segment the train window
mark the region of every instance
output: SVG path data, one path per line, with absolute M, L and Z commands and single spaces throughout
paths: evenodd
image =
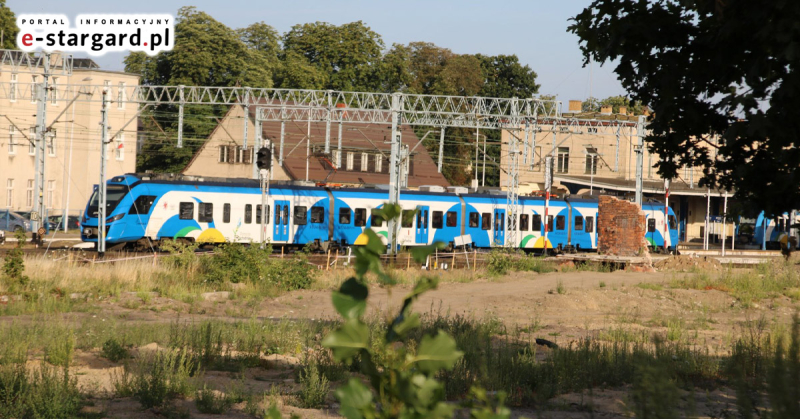
M 561 215 L 558 215 L 556 218 L 556 229 L 559 230 L 564 230 L 565 228 L 565 216 Z
M 261 206 L 260 204 L 256 206 L 256 214 L 255 218 L 256 220 L 256 224 L 261 224 L 262 220 L 262 204 Z
M 311 223 L 323 223 L 324 221 L 324 208 L 320 207 L 312 207 L 311 210 Z
M 283 205 L 282 208 L 282 224 L 284 225 L 288 225 L 289 215 L 289 206 L 287 205 Z
M 542 219 L 540 214 L 534 214 L 532 220 L 532 230 L 537 232 L 541 232 L 542 226 Z
M 245 205 L 244 214 L 244 222 L 249 225 L 252 221 L 252 206 L 251 204 L 247 204 Z
M 134 202 L 129 211 L 129 214 L 137 215 L 144 215 L 149 214 L 151 208 L 157 196 L 143 195 L 137 198 Z
M 185 220 L 189 220 L 194 218 L 194 203 L 190 202 L 181 202 L 179 205 L 179 219 Z
M 495 213 L 494 226 L 494 231 L 499 231 L 503 230 L 502 217 L 499 213 Z
M 590 233 L 594 232 L 594 217 L 591 216 L 587 216 L 585 220 L 585 232 Z
M 656 230 L 656 222 L 654 218 L 649 218 L 648 221 L 648 232 L 651 233 L 655 232 Z
M 423 228 L 428 228 L 429 211 L 427 210 L 423 210 L 425 211 L 419 211 L 417 216 L 421 218 L 418 221 L 418 227 Z
M 348 226 L 351 222 L 351 209 L 349 208 L 340 208 L 339 215 L 339 224 L 348 224 Z
M 381 227 L 383 223 L 383 220 L 381 216 L 377 216 L 375 213 L 375 209 L 372 210 L 371 222 L 371 226 L 374 227 Z
M 480 224 L 480 214 L 475 212 L 471 212 L 469 215 L 469 227 L 474 228 L 478 228 Z
M 490 230 L 491 228 L 491 214 L 489 213 L 482 213 L 481 226 L 482 230 Z
M 231 206 L 228 202 L 223 205 L 223 223 L 230 223 L 230 218 Z
M 458 216 L 457 212 L 453 211 L 448 211 L 446 214 L 446 226 L 449 227 L 454 227 L 457 225 L 458 221 Z
M 546 226 L 547 232 L 552 232 L 553 230 L 554 225 L 553 224 L 553 216 L 548 214 L 546 222 Z
M 295 206 L 294 209 L 294 221 L 293 221 L 295 225 L 307 225 L 307 206 Z
M 269 224 L 270 220 L 270 207 L 268 204 L 266 207 L 266 215 L 265 213 L 266 220 L 266 224 Z
M 201 222 L 209 223 L 213 222 L 213 203 L 199 203 L 198 214 L 198 221 Z
M 402 213 L 401 227 L 405 228 L 409 228 L 413 227 L 414 215 L 416 212 L 416 210 L 403 210 Z
M 668 216 L 669 229 L 673 230 L 677 229 L 677 224 L 675 216 L 671 215 Z
M 443 228 L 443 212 L 441 211 L 433 211 L 432 214 L 431 226 L 435 229 L 439 229 Z
M 575 216 L 574 219 L 574 224 L 573 229 L 576 231 L 580 231 L 584 229 L 584 218 L 581 216 Z
M 360 227 L 365 226 L 367 217 L 366 216 L 366 209 L 364 208 L 356 208 L 355 210 L 354 223 L 355 226 Z
M 528 231 L 529 229 L 529 220 L 530 216 L 527 214 L 522 214 L 520 215 L 519 226 L 519 231 Z

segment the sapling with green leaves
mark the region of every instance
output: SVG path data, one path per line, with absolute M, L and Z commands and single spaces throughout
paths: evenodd
M 370 340 L 370 328 L 362 318 L 366 310 L 369 291 L 366 282 L 367 274 L 374 274 L 383 285 L 393 286 L 393 279 L 383 271 L 380 259 L 386 248 L 381 239 L 373 230 L 367 229 L 364 233 L 368 238 L 367 244 L 353 249 L 356 256 L 355 275 L 344 282 L 338 291 L 333 292 L 333 305 L 345 322 L 325 338 L 321 344 L 331 349 L 335 359 L 348 363 L 358 362 L 362 373 L 367 377 L 371 388 L 356 378 L 352 378 L 335 392 L 341 404 L 340 413 L 348 419 L 393 418 L 453 418 L 455 406 L 446 402 L 444 385 L 435 378 L 441 370 L 451 370 L 463 355 L 452 337 L 440 330 L 435 336 L 424 336 L 413 349 L 406 338 L 410 332 L 421 325 L 419 314 L 411 311 L 411 306 L 424 292 L 434 289 L 437 284 L 436 278 L 422 277 L 405 298 L 397 316 L 392 320 L 377 344 Z M 480 408 L 473 410 L 472 416 L 478 418 L 508 418 L 511 414 L 501 405 L 494 407 L 482 402 Z M 400 206 L 387 204 L 381 210 L 373 210 L 373 216 L 387 221 L 400 217 Z M 443 244 L 437 243 L 433 245 L 413 248 L 410 252 L 416 261 L 423 263 L 427 256 Z

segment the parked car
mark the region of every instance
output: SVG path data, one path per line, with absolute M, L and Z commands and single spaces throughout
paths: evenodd
M 63 229 L 63 223 L 62 225 L 63 216 L 59 215 L 48 217 L 49 230 L 56 230 Z M 80 229 L 80 221 L 79 217 L 75 216 L 68 216 L 66 221 L 67 225 L 67 229 Z
M 30 229 L 30 221 L 23 216 L 18 213 L 4 209 L 0 209 L 0 230 L 11 231 L 15 231 L 19 229 L 26 231 Z

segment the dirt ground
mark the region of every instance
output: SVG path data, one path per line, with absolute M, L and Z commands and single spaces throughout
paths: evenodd
M 695 335 L 694 342 L 713 352 L 726 352 L 731 336 L 741 329 L 743 322 L 763 317 L 774 323 L 788 323 L 800 305 L 785 297 L 764 300 L 745 309 L 726 293 L 715 290 L 672 289 L 666 285 L 672 280 L 694 274 L 678 272 L 616 272 L 606 273 L 573 271 L 543 274 L 529 273 L 513 273 L 501 278 L 465 283 L 443 283 L 435 290 L 424 294 L 415 305 L 416 311 L 453 315 L 460 314 L 478 319 L 495 318 L 509 327 L 529 330 L 532 336 L 548 339 L 562 345 L 613 327 L 662 332 L 667 330 L 658 319 L 681 318 Z M 117 301 L 97 301 L 97 311 L 73 316 L 114 316 L 128 322 L 172 322 L 178 319 L 214 319 L 271 318 L 326 320 L 336 318 L 329 290 L 302 290 L 288 293 L 274 299 L 267 299 L 255 305 L 239 300 L 228 300 L 225 293 L 206 295 L 207 300 L 195 303 L 191 314 L 186 303 L 155 296 L 137 307 L 127 303 L 142 296 L 128 292 Z M 554 404 L 558 409 L 548 411 L 516 410 L 514 416 L 562 418 L 590 418 L 586 405 L 592 405 L 591 417 L 631 417 L 625 388 L 598 390 L 590 394 L 571 394 L 558 397 Z M 104 359 L 94 352 L 77 352 L 71 370 L 77 375 L 81 386 L 100 395 L 113 393 L 112 375 L 121 373 L 121 365 Z M 293 388 L 292 370 L 299 360 L 293 357 L 272 355 L 264 358 L 270 369 L 253 368 L 245 371 L 243 383 L 250 392 L 267 392 L 273 384 Z M 113 418 L 162 418 L 153 410 L 143 411 L 135 400 L 98 397 L 95 406 L 86 409 L 100 411 Z M 391 289 L 371 286 L 368 313 L 379 316 L 397 309 L 409 287 L 398 286 Z M 731 392 L 719 391 L 699 395 L 698 414 L 711 418 L 736 405 Z M 338 417 L 335 403 L 327 410 L 306 410 L 283 405 L 283 413 L 295 413 L 304 418 Z M 191 401 L 179 401 L 196 418 L 213 417 L 241 418 L 248 417 L 239 405 L 224 416 L 199 414 Z M 223 385 L 242 379 L 234 373 L 211 371 L 206 373 L 206 379 Z M 155 344 L 137 350 L 157 350 Z M 9 316 L 0 321 L 12 321 Z

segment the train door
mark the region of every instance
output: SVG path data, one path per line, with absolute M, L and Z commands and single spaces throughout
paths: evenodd
M 418 244 L 427 244 L 428 240 L 429 224 L 429 206 L 418 206 L 417 217 L 415 241 Z
M 505 245 L 505 209 L 494 209 L 494 230 L 493 241 L 495 245 L 500 246 Z
M 275 200 L 274 205 L 273 240 L 277 242 L 280 241 L 288 241 L 289 235 L 289 200 Z

